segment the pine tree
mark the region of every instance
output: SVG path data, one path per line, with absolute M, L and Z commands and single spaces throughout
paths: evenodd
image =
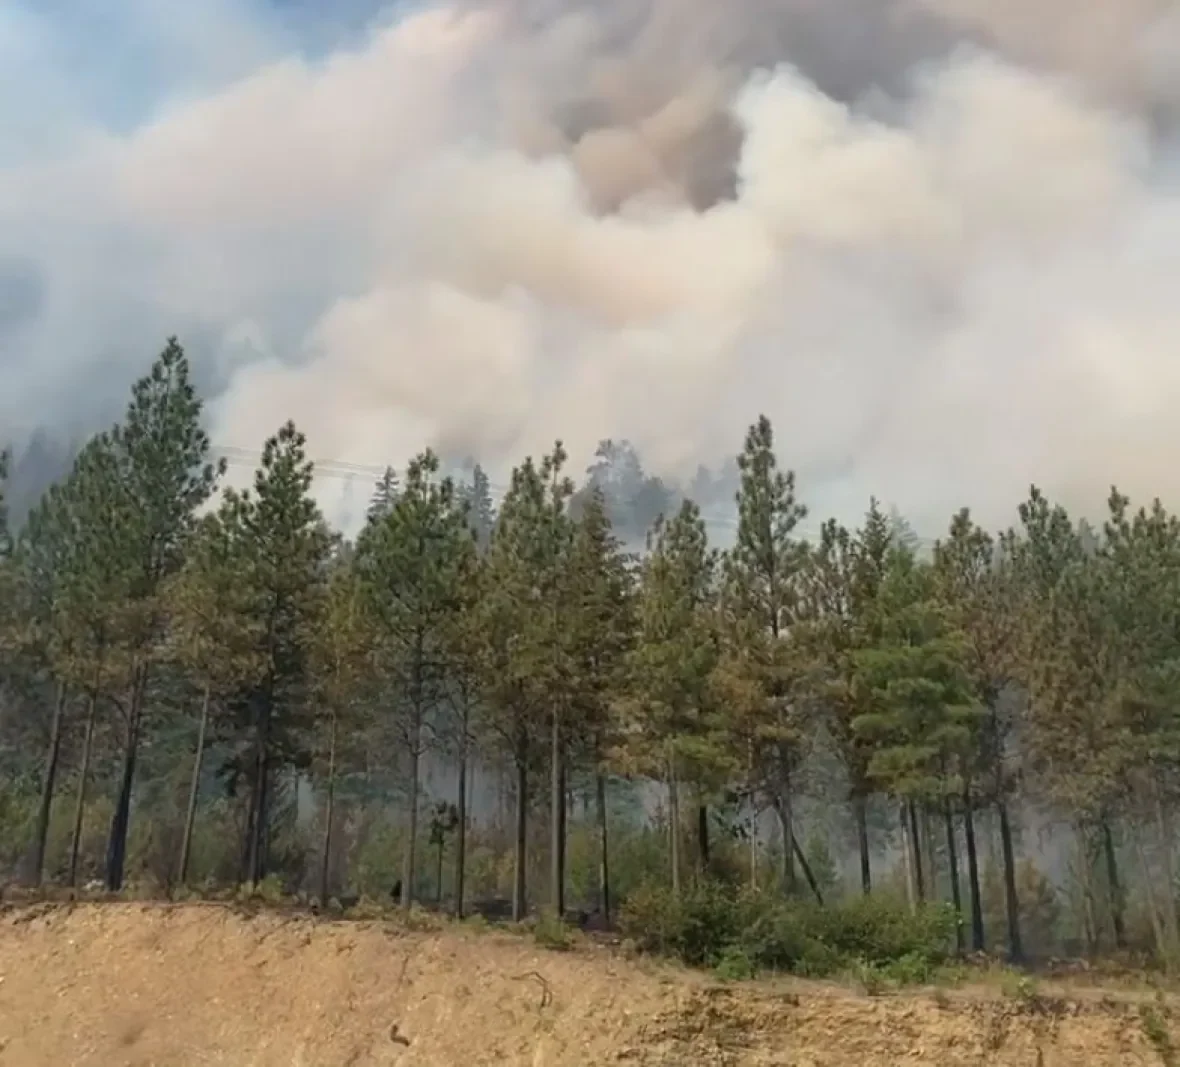
M 396 504 L 400 491 L 400 485 L 396 472 L 391 466 L 387 466 L 375 485 L 366 514 L 368 522 L 375 523 L 386 517 Z
M 1180 965 L 1180 933 L 1177 920 L 1175 834 L 1171 813 L 1175 802 L 1176 772 L 1180 767 L 1180 719 L 1176 712 L 1180 688 L 1180 520 L 1168 513 L 1159 500 L 1132 513 L 1129 499 L 1113 488 L 1108 501 L 1109 514 L 1095 560 L 1106 627 L 1102 641 L 1111 649 L 1117 678 L 1112 693 L 1113 711 L 1122 732 L 1111 737 L 1112 746 L 1123 762 L 1124 801 L 1152 828 L 1163 876 L 1156 878 L 1148 868 L 1146 849 L 1135 843 L 1160 957 L 1170 969 Z
M 737 495 L 738 521 L 736 543 L 726 561 L 727 598 L 736 627 L 749 631 L 741 640 L 757 650 L 750 664 L 755 670 L 761 695 L 760 724 L 747 734 L 756 738 L 752 748 L 757 786 L 778 816 L 784 835 L 785 880 L 788 891 L 795 890 L 794 862 L 799 850 L 794 836 L 792 807 L 805 729 L 802 704 L 797 698 L 799 658 L 785 636 L 795 620 L 800 591 L 799 580 L 807 552 L 796 536 L 797 525 L 807 516 L 806 508 L 796 500 L 794 472 L 779 469 L 770 420 L 763 416 L 749 428 L 738 464 L 741 485 Z
M 975 829 L 975 813 L 984 802 L 994 804 L 1002 825 L 1008 824 L 1008 809 L 1019 785 L 1011 767 L 1012 702 L 1003 699 L 1016 677 L 1017 618 L 1012 597 L 1012 562 L 1002 557 L 992 537 L 974 523 L 967 508 L 953 516 L 947 538 L 935 545 L 934 564 L 941 597 L 955 626 L 964 635 L 968 669 L 975 695 L 985 714 L 960 768 L 963 784 L 962 802 L 972 914 L 972 945 L 975 952 L 983 951 L 986 944 Z M 1009 953 L 1019 955 L 1019 915 L 1014 913 L 1008 920 L 1016 935 Z M 1004 870 L 1005 885 L 1010 887 L 1009 899 L 1015 901 L 1015 869 Z
M 836 750 L 846 772 L 857 837 L 862 891 L 868 895 L 872 886 L 871 856 L 867 808 L 875 787 L 868 770 L 873 748 L 854 727 L 857 718 L 871 708 L 871 696 L 861 681 L 856 656 L 859 650 L 874 647 L 879 639 L 876 606 L 893 542 L 888 518 L 873 498 L 860 528 L 851 533 L 833 520 L 826 522 L 802 572 L 800 618 L 796 638 L 819 667 L 814 690 Z
M 631 682 L 631 706 L 624 727 L 624 754 L 629 768 L 661 777 L 668 789 L 672 891 L 679 893 L 681 886 L 681 786 L 685 781 L 702 783 L 726 780 L 731 768 L 728 751 L 728 735 L 715 698 L 715 674 L 721 657 L 714 616 L 718 560 L 709 546 L 704 524 L 695 503 L 686 500 L 673 520 L 658 521 L 651 534 L 648 555 L 643 562 L 637 608 L 638 633 L 628 666 Z
M 396 680 L 398 706 L 391 723 L 409 759 L 408 784 L 408 827 L 401 880 L 402 906 L 408 908 L 413 900 L 419 815 L 420 762 L 424 751 L 426 716 L 445 701 L 447 680 L 446 641 L 454 616 L 462 604 L 459 582 L 464 577 L 464 551 L 471 539 L 463 509 L 457 507 L 454 483 L 448 478 L 438 479 L 439 461 L 429 450 L 409 463 L 404 485 L 391 510 L 365 528 L 357 544 L 357 565 L 380 638 L 383 669 Z
M 908 837 L 915 895 L 921 901 L 927 887 L 921 860 L 922 849 L 918 826 L 918 809 L 932 806 L 936 811 L 961 790 L 960 778 L 950 770 L 969 746 L 979 714 L 966 665 L 965 642 L 939 603 L 932 567 L 916 561 L 909 550 L 894 547 L 875 605 L 877 645 L 856 651 L 854 658 L 871 705 L 853 721 L 853 727 L 873 748 L 868 770 L 875 783 L 903 805 L 903 832 Z
M 1023 731 L 1030 765 L 1036 768 L 1038 784 L 1052 803 L 1071 813 L 1083 833 L 1091 827 L 1099 833 L 1108 883 L 1115 942 L 1121 949 L 1126 943 L 1122 882 L 1114 837 L 1114 815 L 1122 796 L 1127 749 L 1117 701 L 1111 699 L 1119 679 L 1117 658 L 1104 603 L 1102 564 L 1064 508 L 1050 503 L 1035 486 L 1020 509 L 1021 533 L 1008 533 L 1002 547 L 1011 561 L 1020 593 L 1019 669 L 1029 705 Z M 1010 828 L 1002 824 L 1006 868 L 1015 866 Z
M 163 602 L 168 615 L 169 656 L 195 684 L 200 704 L 187 808 L 176 872 L 177 884 L 186 882 L 205 750 L 211 738 L 210 721 L 214 705 L 221 705 L 241 688 L 257 683 L 264 668 L 263 641 L 265 620 L 254 612 L 250 575 L 246 570 L 249 559 L 235 535 L 240 532 L 227 524 L 228 510 L 204 516 L 188 543 L 184 567 L 163 586 Z
M 481 465 L 477 464 L 473 467 L 471 483 L 461 487 L 458 492 L 458 500 L 465 509 L 468 523 L 473 532 L 480 553 L 487 552 L 495 525 L 495 509 L 491 497 L 490 480 Z
M 121 561 L 127 594 L 119 624 L 119 640 L 131 674 L 124 703 L 126 734 L 122 772 L 108 843 L 105 880 L 109 890 L 121 889 L 145 698 L 154 657 L 162 638 L 163 620 L 159 594 L 162 582 L 180 568 L 196 510 L 208 501 L 225 466 L 209 462 L 210 442 L 201 425 L 202 402 L 191 383 L 188 360 L 176 339 L 171 337 L 149 373 L 135 384 L 123 421 L 112 429 L 108 439 L 115 477 L 103 487 L 111 496 L 105 517 L 109 522 L 108 538 Z
M 126 691 L 134 677 L 127 625 L 131 588 L 120 496 L 122 489 L 117 455 L 109 435 L 101 434 L 89 441 L 81 451 L 46 520 L 59 525 L 65 553 L 57 594 L 54 627 L 58 660 L 55 671 L 66 686 L 85 692 L 87 705 L 67 881 L 74 886 L 77 876 L 90 770 L 100 705 L 104 698 L 121 713 L 125 727 L 129 723 L 128 708 L 113 696 L 118 691 Z
M 564 594 L 569 609 L 568 620 L 562 630 L 572 674 L 570 691 L 571 743 L 588 757 L 595 781 L 596 822 L 598 831 L 599 905 L 606 922 L 610 916 L 609 846 L 606 795 L 606 759 L 617 738 L 616 706 L 624 688 L 626 661 L 632 645 L 634 616 L 632 563 L 613 531 L 601 491 L 593 490 L 588 497 L 574 531 Z
M 329 895 L 332 853 L 334 841 L 337 781 L 348 739 L 369 736 L 363 716 L 364 697 L 372 695 L 375 681 L 375 658 L 373 654 L 377 634 L 358 570 L 349 546 L 341 546 L 332 560 L 328 579 L 321 625 L 312 648 L 312 666 L 315 699 L 320 721 L 319 726 L 318 764 L 324 780 L 323 833 L 320 857 L 319 890 L 321 906 L 326 906 Z
M 445 692 L 451 713 L 449 735 L 450 749 L 457 760 L 457 781 L 455 843 L 455 915 L 462 918 L 465 905 L 467 850 L 467 834 L 469 819 L 468 781 L 481 723 L 480 714 L 484 706 L 485 683 L 481 672 L 483 603 L 487 593 L 487 574 L 486 557 L 479 549 L 473 529 L 470 540 L 460 545 L 455 587 L 457 594 L 455 611 L 450 615 L 443 636 L 444 660 L 446 664 Z M 467 503 L 460 502 L 459 509 L 469 527 L 471 522 Z
M 45 671 L 54 681 L 55 693 L 50 724 L 48 748 L 42 772 L 40 796 L 29 867 L 30 881 L 35 885 L 41 884 L 52 805 L 56 790 L 70 681 L 74 680 L 72 671 L 75 635 L 64 609 L 65 590 L 73 547 L 65 489 L 54 486 L 30 514 L 15 548 L 15 555 L 6 568 L 5 648 L 8 654 L 30 663 L 38 673 Z
M 535 739 L 548 719 L 551 752 L 560 748 L 561 702 L 568 693 L 568 674 L 564 669 L 559 631 L 562 568 L 569 548 L 570 530 L 565 508 L 573 486 L 560 474 L 567 455 L 559 441 L 538 466 L 530 457 L 515 469 L 501 506 L 487 558 L 487 593 L 482 606 L 482 656 L 488 705 L 487 723 L 512 760 L 516 778 L 516 820 L 513 913 L 518 922 L 525 914 L 527 898 L 526 861 L 530 775 L 542 756 Z M 559 797 L 551 815 L 559 820 L 562 803 Z
M 328 558 L 334 542 L 310 493 L 314 467 L 306 457 L 305 438 L 290 421 L 265 443 L 251 491 L 226 490 L 219 515 L 234 552 L 240 554 L 244 597 L 251 615 L 263 621 L 253 653 L 259 660 L 258 678 L 239 689 L 232 703 L 243 733 L 251 739 L 244 759 L 235 769 L 250 788 L 243 856 L 243 881 L 255 885 L 266 877 L 268 828 L 277 776 L 284 768 L 307 763 L 311 664 L 317 632 L 322 623 Z

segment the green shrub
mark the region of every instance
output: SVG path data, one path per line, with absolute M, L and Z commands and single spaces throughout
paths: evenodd
M 636 890 L 625 903 L 620 919 L 623 934 L 633 940 L 640 950 L 679 958 L 685 963 L 696 966 L 708 965 L 720 958 L 726 948 L 737 943 L 740 931 L 739 902 L 731 893 L 715 883 L 703 882 L 686 887 L 678 898 L 667 889 L 648 886 Z
M 715 974 L 724 981 L 737 981 L 750 979 L 756 976 L 758 968 L 755 962 L 745 950 L 735 945 L 730 945 L 725 948 L 715 963 L 714 968 Z
M 1039 1000 L 1039 985 L 1034 977 L 1014 971 L 1005 971 L 1001 978 L 1001 990 L 1003 995 L 1010 999 L 1026 1005 L 1034 1005 Z
M 954 931 L 954 914 L 947 906 L 929 905 L 912 912 L 902 902 L 886 897 L 856 898 L 826 906 L 759 892 L 737 893 L 712 882 L 687 886 L 678 898 L 664 887 L 646 886 L 629 895 L 621 916 L 623 932 L 642 951 L 675 957 L 690 965 L 723 968 L 727 974 L 765 970 L 783 971 L 816 978 L 852 970 L 869 974 L 869 985 L 929 983 L 938 965 L 947 958 Z
M 935 969 L 931 959 L 919 952 L 909 952 L 884 966 L 889 980 L 899 986 L 930 984 L 935 975 Z
M 940 962 L 947 957 L 954 933 L 956 919 L 952 907 L 939 904 L 921 905 L 913 912 L 899 901 L 882 895 L 856 897 L 832 907 L 812 909 L 811 931 L 815 937 L 845 956 L 880 963 L 888 963 L 908 956 L 919 957 L 931 964 Z
M 533 926 L 533 935 L 536 942 L 539 946 L 553 950 L 563 951 L 571 949 L 573 940 L 571 932 L 566 926 L 561 917 L 554 913 L 552 909 L 546 908 L 541 911 Z

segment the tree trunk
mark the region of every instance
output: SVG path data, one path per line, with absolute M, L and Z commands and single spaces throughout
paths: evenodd
M 1124 905 L 1112 828 L 1109 818 L 1104 817 L 1101 824 L 1102 840 L 1110 897 L 1111 914 L 1116 946 L 1120 950 L 1126 949 L 1127 943 L 1124 916 Z
M 563 751 L 561 773 L 562 785 L 561 794 L 562 802 L 559 809 L 559 862 L 560 866 L 563 910 L 565 905 L 568 879 L 567 872 L 568 820 L 574 804 L 573 798 L 568 786 L 568 755 Z
M 464 914 L 466 847 L 468 814 L 467 809 L 468 741 L 468 713 L 466 701 L 464 703 L 460 726 L 461 730 L 458 776 L 456 843 L 455 868 L 454 913 L 457 918 L 462 918 Z
M 822 906 L 824 902 L 821 890 L 804 852 L 800 848 L 797 837 L 792 831 L 791 838 L 793 850 L 804 876 L 818 903 Z
M 564 914 L 563 815 L 565 807 L 565 793 L 562 769 L 563 763 L 563 752 L 560 713 L 555 709 L 551 716 L 550 837 L 550 908 L 559 920 Z
M 749 883 L 751 890 L 757 890 L 759 883 L 759 841 L 757 812 L 751 815 L 749 837 Z
M 441 910 L 443 895 L 443 879 L 445 844 L 445 837 L 441 837 L 437 843 L 435 890 L 435 900 L 436 906 Z
M 1169 974 L 1172 969 L 1163 923 L 1160 916 L 1155 892 L 1153 886 L 1153 878 L 1139 834 L 1133 828 L 1131 833 L 1143 883 L 1148 913 L 1159 958 L 1165 964 L 1165 969 Z
M 98 691 L 96 687 L 91 692 L 89 701 L 79 773 L 67 884 L 72 888 L 76 886 L 85 808 L 87 788 L 98 702 Z
M 127 843 L 129 831 L 131 802 L 137 764 L 143 702 L 147 681 L 147 667 L 139 666 L 131 691 L 127 737 L 117 802 L 112 819 L 107 848 L 105 881 L 108 892 L 116 892 L 122 890 L 124 879 Z
M 50 819 L 60 759 L 64 713 L 68 690 L 64 682 L 59 680 L 51 723 L 49 744 L 43 776 L 30 868 L 30 879 L 33 886 L 40 886 L 42 882 Z
M 908 809 L 906 804 L 902 803 L 898 809 L 901 838 L 904 875 L 904 882 L 908 906 L 911 912 L 916 911 L 917 901 L 914 876 L 913 849 L 908 817 Z
M 937 900 L 939 891 L 939 865 L 936 853 L 932 813 L 926 805 L 922 805 L 919 812 L 919 824 L 921 829 L 924 861 L 925 882 L 928 899 Z
M 783 867 L 784 891 L 789 895 L 796 895 L 798 888 L 795 861 L 799 849 L 794 837 L 792 823 L 789 797 L 784 799 L 776 796 L 772 805 L 779 820 L 783 844 Z
M 335 808 L 335 797 L 338 727 L 338 711 L 333 706 L 330 717 L 327 776 L 320 876 L 320 906 L 326 908 L 329 897 L 329 879 Z
M 1154 805 L 1157 830 L 1161 844 L 1161 856 L 1164 867 L 1165 883 L 1164 893 L 1165 927 L 1168 943 L 1168 966 L 1171 971 L 1180 963 L 1180 933 L 1177 922 L 1177 901 L 1175 889 L 1176 870 L 1175 865 L 1173 828 L 1158 779 L 1153 777 Z
M 611 907 L 609 865 L 608 824 L 605 776 L 600 771 L 596 776 L 596 814 L 599 842 L 599 904 L 603 924 L 609 927 L 611 920 Z
M 911 851 L 913 863 L 915 895 L 917 904 L 924 903 L 926 896 L 924 875 L 922 861 L 922 853 L 916 805 L 912 800 L 907 804 L 910 833 Z
M 944 800 L 944 814 L 949 875 L 951 894 L 956 920 L 956 951 L 960 956 L 964 948 L 964 930 L 961 891 L 959 879 L 957 847 L 953 816 L 949 798 Z
M 513 908 L 513 920 L 518 923 L 524 919 L 527 905 L 526 892 L 527 833 L 528 827 L 528 783 L 527 738 L 522 738 L 518 743 L 516 762 L 517 781 L 516 794 Z
M 670 753 L 668 759 L 669 818 L 671 882 L 673 896 L 678 898 L 681 893 L 680 824 L 679 792 L 674 755 Z
M 203 756 L 207 731 L 211 694 L 210 685 L 207 683 L 204 689 L 197 741 L 194 755 L 189 794 L 177 873 L 177 884 L 183 887 L 187 878 L 203 762 Z
M 972 950 L 978 953 L 984 952 L 986 947 L 978 859 L 974 823 L 973 806 L 969 791 L 965 789 L 963 798 L 964 804 L 964 820 L 969 888 L 971 899 Z
M 416 679 L 414 683 L 410 745 L 410 758 L 407 839 L 403 856 L 402 872 L 401 903 L 402 908 L 408 910 L 413 902 L 419 817 L 420 771 L 424 709 L 423 705 L 420 658 L 415 667 Z M 423 649 L 419 648 L 417 655 L 424 655 Z
M 709 815 L 707 804 L 699 804 L 697 813 L 698 860 L 702 877 L 706 877 L 710 869 L 710 856 Z
M 271 769 L 268 751 L 264 750 L 260 763 L 256 770 L 257 783 L 255 791 L 254 820 L 252 827 L 251 854 L 248 869 L 248 880 L 251 885 L 258 885 L 266 878 L 269 865 L 268 845 L 269 837 L 268 831 L 271 783 Z
M 867 797 L 862 793 L 858 792 L 853 803 L 859 854 L 862 891 L 865 896 L 869 895 L 872 889 L 871 862 L 867 822 Z
M 245 876 L 247 884 L 255 886 L 264 879 L 266 871 L 266 829 L 268 818 L 269 745 L 272 696 L 268 682 L 267 688 L 254 696 L 256 724 L 255 759 L 248 830 L 247 856 Z
M 1019 904 L 1016 884 L 1013 839 L 1006 802 L 1001 801 L 998 806 L 1005 892 L 1005 903 L 1008 931 L 1009 957 L 1012 963 L 1022 963 L 1024 956 L 1020 931 Z

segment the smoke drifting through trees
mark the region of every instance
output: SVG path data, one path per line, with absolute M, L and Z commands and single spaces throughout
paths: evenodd
M 1093 500 L 1115 479 L 1137 495 L 1174 490 L 1175 406 L 1180 386 L 1166 358 L 1180 334 L 1172 287 L 1178 252 L 1174 145 L 1176 16 L 1162 0 L 1072 8 L 1054 0 L 1013 5 L 994 0 L 747 0 L 722 7 L 688 0 L 641 3 L 459 3 L 384 14 L 367 37 L 318 60 L 295 57 L 271 16 L 238 2 L 209 6 L 194 42 L 242 41 L 232 56 L 194 63 L 193 90 L 144 119 L 91 139 L 64 129 L 51 150 L 29 138 L 0 161 L 0 268 L 6 416 L 14 428 L 93 391 L 62 363 L 85 355 L 93 375 L 173 328 L 192 338 L 214 389 L 212 437 L 249 446 L 262 427 L 296 417 L 322 455 L 373 465 L 431 442 L 442 454 L 476 454 L 501 482 L 517 457 L 561 435 L 580 468 L 602 437 L 635 441 L 653 471 L 682 479 L 731 450 L 732 426 L 765 409 L 817 504 L 850 520 L 871 491 L 896 504 L 924 531 L 938 525 L 968 484 L 980 518 L 999 523 L 1029 474 L 1068 503 Z M 14 37 L 14 50 L 53 35 L 53 23 Z
M 856 528 L 825 520 L 816 539 L 801 538 L 807 489 L 783 463 L 770 419 L 750 425 L 739 454 L 734 545 L 718 552 L 691 498 L 652 518 L 645 551 L 626 553 L 611 513 L 635 524 L 651 487 L 626 446 L 605 443 L 580 489 L 568 476 L 564 447 L 517 465 L 495 510 L 481 469 L 457 486 L 428 450 L 378 481 L 365 527 L 352 543 L 330 529 L 310 495 L 314 475 L 302 432 L 288 420 L 265 442 L 251 489 L 223 492 L 184 352 L 171 340 L 114 428 L 91 439 L 0 556 L 0 757 L 0 863 L 29 882 L 103 879 L 108 887 L 263 884 L 322 898 L 363 894 L 465 907 L 510 896 L 513 915 L 571 904 L 624 918 L 641 942 L 703 963 L 740 948 L 747 963 L 826 973 L 855 961 L 938 960 L 957 948 L 1002 948 L 1012 957 L 1135 948 L 1174 968 L 1179 962 L 1174 819 L 1180 773 L 1172 734 L 1180 619 L 1180 522 L 1158 503 L 1141 510 L 1112 490 L 1101 531 L 1075 519 L 1033 487 L 1009 529 L 993 536 L 960 509 L 927 559 L 874 500 Z M 499 783 L 503 811 L 479 810 L 471 774 Z M 1052 828 L 1058 864 L 1042 867 L 1035 825 Z M 795 940 L 742 940 L 780 919 Z M 699 928 L 711 931 L 709 944 L 676 940 Z

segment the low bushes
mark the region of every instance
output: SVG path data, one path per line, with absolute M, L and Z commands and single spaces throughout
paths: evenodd
M 623 932 L 643 951 L 674 957 L 692 966 L 709 966 L 735 978 L 758 971 L 789 972 L 811 978 L 867 969 L 899 982 L 925 981 L 947 958 L 954 943 L 956 917 L 949 905 L 923 905 L 913 912 L 903 904 L 887 896 L 858 897 L 825 906 L 759 892 L 742 893 L 716 883 L 703 882 L 685 888 L 678 898 L 665 888 L 646 886 L 630 894 L 621 917 Z

